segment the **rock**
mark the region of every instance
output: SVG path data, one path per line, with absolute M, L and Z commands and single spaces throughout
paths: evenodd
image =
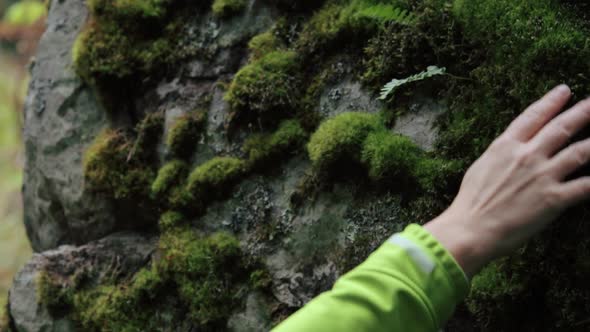
M 393 132 L 409 137 L 418 145 L 428 152 L 434 150 L 434 144 L 438 136 L 438 131 L 435 126 L 435 122 L 438 116 L 442 114 L 446 110 L 446 106 L 440 102 L 428 97 L 419 96 L 414 98 L 409 109 L 404 114 L 397 118 L 393 130 Z
M 83 152 L 102 129 L 112 126 L 92 90 L 78 79 L 72 69 L 70 48 L 88 15 L 83 0 L 52 1 L 48 22 L 48 28 L 41 41 L 38 57 L 32 67 L 32 79 L 26 103 L 24 136 L 26 147 L 24 199 L 27 231 L 36 254 L 17 276 L 10 294 L 9 312 L 18 331 L 75 331 L 70 320 L 50 316 L 48 309 L 37 302 L 35 282 L 40 272 L 47 271 L 67 279 L 81 271 L 95 271 L 94 283 L 99 284 L 114 271 L 122 276 L 128 276 L 147 264 L 155 247 L 155 240 L 130 233 L 114 233 L 121 223 L 109 198 L 93 194 L 85 187 L 82 166 Z M 329 289 L 337 278 L 359 262 L 395 231 L 399 231 L 405 222 L 400 215 L 400 196 L 388 193 L 367 191 L 354 181 L 333 184 L 307 197 L 295 197 L 311 166 L 303 151 L 294 156 L 287 156 L 263 174 L 253 174 L 235 186 L 229 198 L 211 204 L 204 215 L 192 221 L 192 226 L 204 232 L 227 231 L 239 237 L 245 255 L 265 263 L 272 282 L 265 294 L 249 290 L 241 306 L 228 321 L 228 329 L 236 331 L 267 331 L 276 317 L 296 310 L 321 292 Z M 224 21 L 205 13 L 187 22 L 180 42 L 183 48 L 203 51 L 198 57 L 187 59 L 163 77 L 155 76 L 133 99 L 133 115 L 139 117 L 157 111 L 165 114 L 164 139 L 178 118 L 197 109 L 208 109 L 206 131 L 195 147 L 191 161 L 194 167 L 218 155 L 243 157 L 242 144 L 245 138 L 259 128 L 236 128 L 229 136 L 227 128 L 231 110 L 224 98 L 224 86 L 248 59 L 246 44 L 251 37 L 268 29 L 275 22 L 277 14 L 261 1 L 250 0 L 245 13 Z M 338 61 L 332 69 L 338 79 L 322 89 L 316 110 L 323 119 L 351 111 L 377 113 L 383 105 L 360 82 L 352 78 L 349 65 Z M 436 135 L 432 123 L 443 107 L 431 99 L 416 100 L 416 106 L 399 119 L 393 131 L 407 135 L 425 149 L 431 149 Z M 172 157 L 162 140 L 156 149 L 162 165 Z M 293 197 L 303 201 L 293 205 Z M 190 318 L 181 324 L 191 326 Z
M 268 313 L 267 303 L 262 295 L 258 293 L 250 293 L 247 298 L 245 310 L 232 316 L 228 321 L 228 330 L 238 332 L 251 332 L 266 331 L 270 329 L 270 317 Z
M 93 282 L 97 284 L 108 278 L 130 275 L 142 267 L 148 262 L 155 247 L 155 239 L 127 233 L 118 233 L 80 247 L 66 245 L 40 254 L 34 254 L 32 258 L 16 276 L 10 292 L 8 310 L 18 332 L 61 332 L 76 331 L 71 321 L 64 318 L 53 318 L 46 307 L 38 303 L 36 288 L 36 281 L 40 272 L 49 271 L 52 275 L 68 279 L 80 272 L 93 276 Z
M 381 106 L 381 102 L 362 86 L 360 82 L 352 80 L 348 77 L 339 81 L 337 84 L 326 87 L 321 95 L 319 104 L 317 110 L 325 119 L 345 112 L 365 112 L 374 113 L 379 111 Z
M 52 1 L 47 21 L 47 29 L 40 42 L 37 55 L 31 67 L 32 78 L 25 104 L 25 116 L 24 139 L 26 154 L 23 195 L 26 230 L 33 248 L 37 252 L 53 248 L 61 244 L 81 244 L 108 234 L 114 223 L 110 204 L 108 200 L 89 193 L 85 188 L 82 170 L 82 153 L 100 130 L 107 126 L 106 113 L 99 105 L 93 92 L 77 78 L 72 69 L 70 48 L 88 16 L 83 0 Z

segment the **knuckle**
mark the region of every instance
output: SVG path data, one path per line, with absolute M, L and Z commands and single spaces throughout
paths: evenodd
M 538 159 L 538 156 L 535 150 L 530 147 L 526 146 L 515 150 L 515 158 L 517 163 L 522 166 L 529 166 L 535 164 Z
M 573 131 L 567 125 L 562 122 L 560 122 L 556 124 L 557 135 L 558 135 L 564 138 L 569 139 L 573 136 Z
M 565 193 L 557 186 L 549 186 L 544 192 L 543 199 L 545 206 L 551 207 L 558 206 L 562 205 L 566 200 L 567 198 Z
M 580 144 L 577 144 L 571 147 L 571 155 L 573 159 L 577 164 L 579 166 L 583 166 L 588 160 L 588 154 L 583 148 Z

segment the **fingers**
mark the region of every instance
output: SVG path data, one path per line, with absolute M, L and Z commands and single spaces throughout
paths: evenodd
M 576 133 L 590 122 L 590 99 L 583 100 L 567 111 L 561 114 L 540 130 L 538 134 L 529 142 L 534 145 L 535 149 L 550 155 L 554 154 L 557 151 L 571 139 Z
M 545 96 L 530 106 L 518 117 L 512 122 L 505 132 L 505 134 L 524 142 L 530 139 L 558 113 L 565 106 L 571 95 L 570 89 L 565 85 L 559 85 L 546 94 Z
M 586 139 L 586 140 L 575 143 L 560 151 L 555 157 L 550 160 L 549 165 L 550 172 L 556 176 L 559 180 L 563 180 L 567 176 L 572 173 L 585 164 L 590 160 L 590 139 Z
M 570 206 L 585 200 L 590 197 L 590 177 L 583 177 L 561 184 L 556 190 L 556 195 L 555 199 L 559 200 L 561 203 L 567 206 Z

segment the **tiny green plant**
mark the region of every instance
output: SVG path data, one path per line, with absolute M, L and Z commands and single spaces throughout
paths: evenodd
M 446 72 L 446 67 L 428 66 L 426 70 L 403 79 L 394 79 L 385 85 L 381 90 L 379 100 L 385 100 L 399 87 L 406 84 L 413 82 L 419 81 L 435 76 L 440 75 L 444 75 Z

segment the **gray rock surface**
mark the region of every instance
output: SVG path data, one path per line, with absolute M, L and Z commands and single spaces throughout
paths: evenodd
M 363 112 L 374 113 L 379 111 L 382 105 L 380 101 L 362 86 L 360 81 L 355 81 L 348 77 L 346 77 L 334 85 L 326 87 L 321 95 L 319 104 L 317 110 L 322 116 L 328 118 L 346 112 Z
M 434 144 L 439 133 L 435 127 L 436 120 L 447 108 L 441 103 L 431 98 L 425 97 L 418 97 L 411 102 L 410 107 L 406 113 L 397 118 L 392 132 L 407 136 L 426 151 L 432 151 L 434 148 Z
M 107 235 L 114 223 L 109 201 L 88 192 L 85 188 L 82 170 L 82 153 L 101 129 L 107 126 L 106 112 L 99 107 L 93 92 L 78 79 L 72 69 L 70 48 L 87 17 L 87 10 L 83 0 L 52 1 L 47 21 L 47 29 L 40 42 L 37 55 L 31 66 L 32 78 L 25 104 L 25 118 L 24 139 L 26 155 L 23 193 L 26 229 L 33 248 L 37 252 L 53 248 L 61 244 L 80 244 Z
M 152 253 L 155 247 L 155 238 L 149 238 L 127 233 L 117 233 L 103 239 L 78 247 L 66 245 L 40 254 L 34 254 L 32 258 L 16 276 L 9 297 L 9 310 L 16 328 L 20 332 L 64 332 L 75 331 L 74 327 L 68 319 L 52 317 L 47 308 L 38 303 L 36 282 L 39 275 L 42 271 L 50 272 L 53 277 L 62 278 L 66 280 L 79 273 L 92 276 L 92 282 L 97 284 L 106 278 L 130 275 L 149 262 Z

